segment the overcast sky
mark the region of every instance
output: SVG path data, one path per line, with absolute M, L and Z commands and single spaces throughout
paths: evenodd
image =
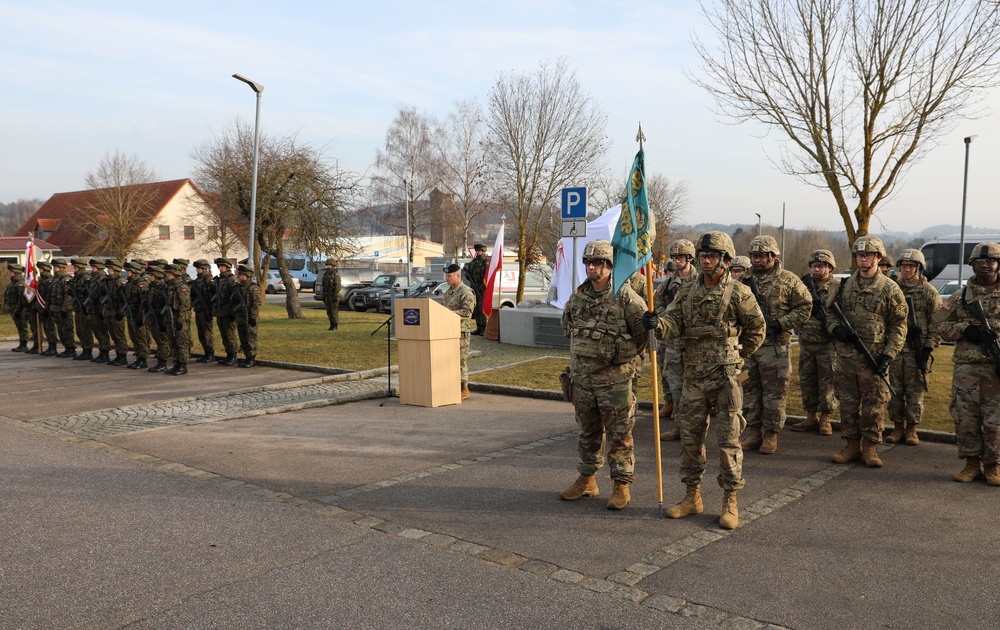
M 770 164 L 781 139 L 757 126 L 727 124 L 712 113 L 709 97 L 684 77 L 698 68 L 689 39 L 704 26 L 695 0 L 651 2 L 580 0 L 385 2 L 378 1 L 242 2 L 0 1 L 0 203 L 82 189 L 86 170 L 94 169 L 107 151 L 139 155 L 164 180 L 192 176 L 191 150 L 238 117 L 253 122 L 255 100 L 250 88 L 230 77 L 237 72 L 263 84 L 262 129 L 273 134 L 298 133 L 299 140 L 322 147 L 346 169 L 360 173 L 368 170 L 399 107 L 409 105 L 443 119 L 458 100 L 474 96 L 483 104 L 499 73 L 531 73 L 540 63 L 564 57 L 585 89 L 606 112 L 613 145 L 607 166 L 624 175 L 637 148 L 634 138 L 640 120 L 646 135 L 647 175 L 659 173 L 688 185 L 691 199 L 682 222 L 755 223 L 759 212 L 765 224 L 780 225 L 782 204 L 786 203 L 788 227 L 843 228 L 829 195 L 780 173 Z M 967 224 L 1000 228 L 996 200 L 1000 185 L 1000 94 L 989 97 L 990 112 L 979 120 L 963 121 L 915 168 L 878 215 L 885 229 L 913 232 L 942 223 L 958 224 L 961 212 L 965 135 L 979 135 L 971 147 Z

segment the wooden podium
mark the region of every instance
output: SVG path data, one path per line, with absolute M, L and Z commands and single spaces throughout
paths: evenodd
M 428 298 L 405 298 L 395 300 L 395 330 L 398 343 L 399 367 L 399 398 L 401 404 L 430 407 L 461 403 L 460 366 L 460 317 L 437 302 Z

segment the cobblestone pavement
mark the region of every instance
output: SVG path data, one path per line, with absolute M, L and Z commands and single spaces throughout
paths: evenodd
M 542 348 L 504 344 L 486 339 L 480 336 L 471 336 L 470 352 L 476 355 L 470 355 L 469 367 L 470 373 L 480 372 L 543 358 L 569 358 L 569 350 L 562 348 Z

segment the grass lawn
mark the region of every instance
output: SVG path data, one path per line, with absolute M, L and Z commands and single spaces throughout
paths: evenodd
M 260 345 L 258 356 L 262 359 L 359 370 L 383 367 L 387 364 L 385 328 L 371 334 L 388 317 L 383 314 L 342 311 L 338 332 L 327 331 L 328 323 L 323 305 L 307 296 L 302 302 L 303 320 L 288 320 L 283 303 L 269 303 L 264 305 L 260 319 L 259 341 Z M 952 346 L 943 346 L 935 352 L 933 370 L 928 376 L 930 391 L 926 394 L 922 428 L 952 432 L 954 428 L 948 409 L 950 399 L 952 364 Z M 469 380 L 476 382 L 531 387 L 554 390 L 560 390 L 558 376 L 567 363 L 566 359 L 541 359 L 471 375 Z M 792 345 L 792 368 L 788 394 L 787 411 L 790 415 L 804 415 L 798 383 L 797 367 L 798 345 Z M 652 400 L 650 371 L 647 367 L 640 381 L 639 399 Z M 16 337 L 16 332 L 11 317 L 5 315 L 0 318 L 0 337 Z M 392 341 L 392 363 L 398 362 L 396 343 Z

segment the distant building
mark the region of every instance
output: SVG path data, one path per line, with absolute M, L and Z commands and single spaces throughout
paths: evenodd
M 350 239 L 349 244 L 357 252 L 349 257 L 345 256 L 344 260 L 356 261 L 371 264 L 378 269 L 380 264 L 399 263 L 405 264 L 407 259 L 406 248 L 406 238 L 403 234 L 396 236 L 377 236 L 359 237 Z M 426 267 L 430 265 L 430 260 L 442 257 L 444 249 L 442 244 L 416 238 L 414 242 L 414 257 L 412 263 L 414 267 Z
M 0 237 L 0 263 L 10 263 L 25 264 L 25 254 L 28 238 L 24 237 Z M 35 245 L 42 251 L 39 260 L 49 261 L 54 257 L 58 257 L 56 254 L 60 249 L 56 246 L 41 239 L 35 238 Z

